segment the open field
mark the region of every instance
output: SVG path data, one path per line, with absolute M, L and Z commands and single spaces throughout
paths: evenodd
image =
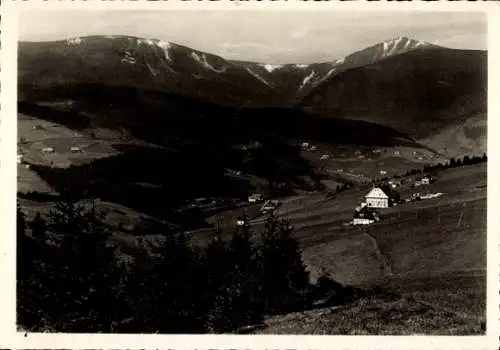
M 480 334 L 484 332 L 484 323 L 477 319 L 419 301 L 411 297 L 393 298 L 379 298 L 375 297 L 361 299 L 349 305 L 312 310 L 280 316 L 271 317 L 266 320 L 267 327 L 257 333 L 264 334 L 279 334 L 346 335 L 461 335 Z
M 486 164 L 444 170 L 438 174 L 436 182 L 431 185 L 407 190 L 432 193 L 439 192 L 444 193 L 441 197 L 404 204 L 381 211 L 382 222 L 366 227 L 343 226 L 345 222 L 351 219 L 355 206 L 359 204 L 369 189 L 361 187 L 342 192 L 330 200 L 320 193 L 297 196 L 284 199 L 278 213 L 289 218 L 295 230 L 294 236 L 299 240 L 304 252 L 303 258 L 311 273 L 313 280 L 324 270 L 341 283 L 363 287 L 382 286 L 402 296 L 398 302 L 384 302 L 380 305 L 373 301 L 366 301 L 373 310 L 373 316 L 361 315 L 356 316 L 371 319 L 376 313 L 375 308 L 384 313 L 397 314 L 399 321 L 378 319 L 379 324 L 359 328 L 356 324 L 341 326 L 331 326 L 351 312 L 364 314 L 361 307 L 357 312 L 347 309 L 343 311 L 312 311 L 277 321 L 269 321 L 270 328 L 265 333 L 308 333 L 312 329 L 298 330 L 305 323 L 312 322 L 311 327 L 320 327 L 312 333 L 323 331 L 344 334 L 380 334 L 402 334 L 411 329 L 416 333 L 427 333 L 431 328 L 435 334 L 458 334 L 472 330 L 480 332 L 480 322 L 485 319 L 486 267 Z M 264 216 L 253 220 L 253 229 L 258 232 L 263 229 Z M 429 323 L 444 324 L 436 328 L 425 323 L 425 318 L 430 318 Z M 417 322 L 410 328 L 402 325 L 409 322 Z M 297 328 L 285 328 L 297 322 Z M 240 214 L 246 211 L 240 208 Z

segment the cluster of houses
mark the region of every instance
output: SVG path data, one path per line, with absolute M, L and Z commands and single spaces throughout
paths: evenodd
M 365 197 L 365 201 L 361 203 L 361 205 L 357 207 L 353 216 L 352 225 L 366 225 L 381 221 L 376 210 L 398 205 L 400 200 L 400 195 L 389 186 L 385 185 L 382 185 L 377 187 L 373 187 Z
M 75 153 L 83 152 L 81 148 L 76 146 L 72 146 L 71 148 L 70 146 L 70 152 Z M 42 149 L 43 154 L 44 153 L 52 153 L 54 152 L 54 148 L 52 147 L 46 147 Z
M 259 212 L 262 214 L 266 214 L 276 210 L 281 206 L 281 202 L 278 200 L 274 199 L 270 199 L 265 201 L 261 207 L 259 208 Z M 238 226 L 243 226 L 248 224 L 248 218 L 245 214 L 245 216 L 241 216 L 237 217 L 236 224 Z M 254 203 L 261 200 L 254 200 L 250 201 L 250 198 L 255 199 L 256 195 L 257 196 L 262 199 L 262 195 L 258 195 L 256 194 L 249 197 L 249 202 Z
M 317 147 L 316 146 L 311 144 L 308 142 L 302 142 L 301 147 L 303 150 L 310 151 L 316 151 L 317 149 Z
M 24 164 L 24 167 L 28 169 L 30 168 L 30 164 L 25 164 L 24 161 L 24 156 L 21 152 L 20 154 L 17 154 L 17 161 L 16 159 L 17 164 L 21 165 Z
M 378 209 L 383 209 L 399 205 L 397 204 L 423 199 L 429 199 L 438 197 L 442 195 L 442 193 L 423 195 L 419 193 L 413 193 L 410 198 L 402 201 L 400 194 L 394 189 L 401 186 L 403 180 L 399 178 L 395 178 L 390 180 L 379 186 L 374 186 L 365 197 L 365 201 L 361 205 L 357 207 L 353 216 L 352 225 L 368 225 L 380 221 L 380 218 L 377 212 Z M 433 181 L 430 175 L 425 175 L 414 182 L 413 186 L 416 187 L 430 184 Z

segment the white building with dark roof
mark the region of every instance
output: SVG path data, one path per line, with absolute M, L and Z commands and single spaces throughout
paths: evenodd
M 385 193 L 382 189 L 378 187 L 374 187 L 365 197 L 365 201 L 367 205 L 367 207 L 374 208 L 388 208 L 389 206 L 389 195 Z

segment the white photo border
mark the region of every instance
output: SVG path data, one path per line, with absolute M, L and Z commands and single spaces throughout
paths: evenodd
M 488 12 L 488 150 L 500 149 L 500 44 L 500 4 L 493 2 L 407 2 L 327 1 L 317 2 L 296 0 L 292 1 L 184 1 L 178 0 L 156 1 L 107 1 L 103 0 L 73 1 L 5 0 L 1 2 L 2 11 L 1 15 L 0 130 L 0 182 L 1 186 L 0 205 L 0 299 L 0 348 L 19 349 L 187 349 L 200 348 L 223 349 L 323 349 L 338 348 L 361 349 L 420 349 L 424 348 L 455 349 L 498 349 L 500 329 L 499 295 L 500 287 L 500 242 L 499 238 L 500 228 L 500 177 L 496 175 L 499 170 L 500 153 L 488 151 L 487 258 L 487 330 L 485 336 L 335 336 L 291 335 L 270 336 L 258 335 L 166 335 L 64 334 L 21 333 L 16 331 L 15 318 L 16 297 L 15 292 L 15 211 L 17 180 L 16 152 L 17 144 L 17 53 L 18 11 L 22 9 L 57 10 L 150 10 L 265 11 L 276 11 L 281 15 L 286 15 L 287 11 L 371 11 L 375 12 L 398 11 L 440 11 Z

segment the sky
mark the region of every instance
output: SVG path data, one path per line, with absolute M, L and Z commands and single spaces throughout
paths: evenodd
M 464 12 L 418 12 L 414 11 L 393 13 L 387 12 L 333 11 L 314 12 L 256 11 L 123 11 L 84 10 L 43 11 L 22 11 L 19 26 L 19 41 L 48 41 L 88 35 L 128 35 L 166 40 L 230 59 L 260 62 L 273 64 L 286 63 L 308 63 L 330 61 L 379 42 L 401 36 L 405 36 L 451 48 L 472 49 L 487 49 L 487 18 L 484 13 Z

